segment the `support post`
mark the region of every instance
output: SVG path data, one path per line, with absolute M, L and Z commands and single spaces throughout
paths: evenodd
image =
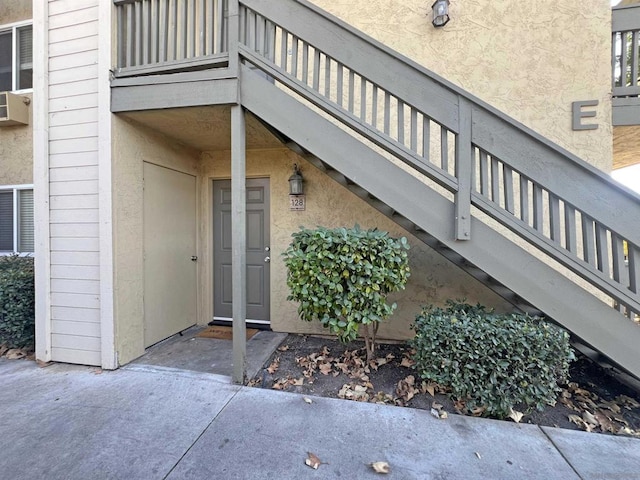
M 231 107 L 231 152 L 232 222 L 232 309 L 233 325 L 232 329 L 233 337 L 233 382 L 237 384 L 244 384 L 246 380 L 246 158 L 245 119 L 242 107 L 238 104 Z
M 473 150 L 471 140 L 472 119 L 471 106 L 470 102 L 463 97 L 459 97 L 459 131 L 456 140 L 455 152 L 456 160 L 456 175 L 458 183 L 458 190 L 455 195 L 455 240 L 470 240 L 471 236 L 471 202 L 472 174 L 473 164 L 472 160 Z
M 240 9 L 238 0 L 228 0 L 228 43 L 229 65 L 228 67 L 231 74 L 239 75 L 239 60 L 238 45 L 240 38 L 240 22 L 239 24 Z

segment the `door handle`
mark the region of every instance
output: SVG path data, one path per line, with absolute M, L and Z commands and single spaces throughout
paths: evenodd
M 268 257 L 265 257 L 264 262 L 266 263 L 270 263 L 270 256 L 266 256 Z

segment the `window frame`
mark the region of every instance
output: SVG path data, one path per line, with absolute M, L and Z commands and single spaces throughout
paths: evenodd
M 0 192 L 13 191 L 13 202 L 12 206 L 13 212 L 13 251 L 5 250 L 0 250 L 0 256 L 16 255 L 30 255 L 35 252 L 29 251 L 25 251 L 23 252 L 18 249 L 20 240 L 19 236 L 20 220 L 20 191 L 27 190 L 34 191 L 33 184 L 24 184 L 20 185 L 4 185 L 0 186 Z M 34 230 L 35 228 L 35 221 L 34 223 Z
M 17 53 L 18 43 L 18 29 L 27 26 L 32 26 L 32 43 L 33 41 L 33 19 L 28 19 L 30 20 L 16 22 L 8 24 L 0 24 L 0 34 L 10 32 L 12 36 L 12 50 L 11 54 L 12 62 L 12 78 L 11 93 L 28 93 L 33 92 L 33 80 L 32 83 L 32 87 L 25 89 L 16 89 L 18 76 L 19 62 Z M 33 64 L 32 66 L 32 72 L 33 70 Z

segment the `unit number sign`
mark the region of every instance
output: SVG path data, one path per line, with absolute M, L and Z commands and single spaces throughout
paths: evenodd
M 305 195 L 291 195 L 289 196 L 290 202 L 290 210 L 295 211 L 304 211 L 305 209 Z

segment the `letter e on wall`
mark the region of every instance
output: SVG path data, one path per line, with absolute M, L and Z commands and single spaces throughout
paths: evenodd
M 582 120 L 586 118 L 591 118 L 596 116 L 596 110 L 594 109 L 585 110 L 584 107 L 595 107 L 599 104 L 598 100 L 589 100 L 587 101 L 578 101 L 572 102 L 572 130 L 576 131 L 581 130 L 596 130 L 599 126 L 596 124 L 585 124 Z

